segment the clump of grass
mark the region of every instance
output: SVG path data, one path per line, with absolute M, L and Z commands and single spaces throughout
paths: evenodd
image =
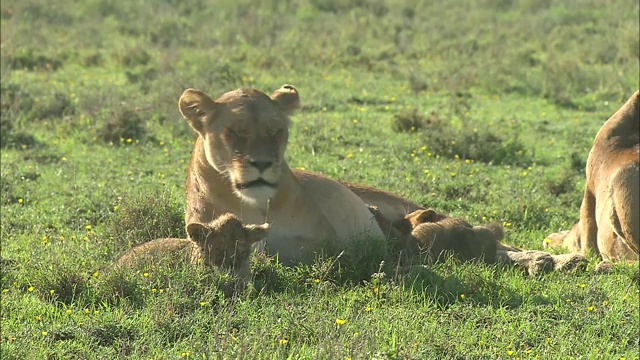
M 13 131 L 13 123 L 10 119 L 6 119 L 2 118 L 4 119 L 0 119 L 0 148 L 4 148 L 9 144 L 11 139 L 10 135 Z
M 104 278 L 98 279 L 92 287 L 91 292 L 87 292 L 84 301 L 85 306 L 89 306 L 96 300 L 100 300 L 96 305 L 101 303 L 110 304 L 118 304 L 127 303 L 137 308 L 141 307 L 144 303 L 145 295 L 141 278 L 141 274 L 123 269 L 118 269 L 107 273 L 103 275 Z
M 112 240 L 117 251 L 147 241 L 157 238 L 168 237 L 185 238 L 184 226 L 184 209 L 171 202 L 169 193 L 156 190 L 151 190 L 138 193 L 128 193 L 121 196 L 116 206 L 116 210 L 106 222 L 105 227 L 105 235 Z
M 465 125 L 459 128 L 453 126 L 450 122 L 442 120 L 438 114 L 433 112 L 428 116 L 421 115 L 417 110 L 413 110 L 396 115 L 394 119 L 393 129 L 398 132 L 419 132 L 424 139 L 423 143 L 428 145 L 429 151 L 437 155 L 453 158 L 467 159 L 490 164 L 503 164 L 523 166 L 534 162 L 517 134 L 505 137 L 486 128 L 473 128 L 469 125 L 469 121 L 465 119 Z
M 397 132 L 416 132 L 431 125 L 436 123 L 440 123 L 441 121 L 437 113 L 433 112 L 428 116 L 426 116 L 418 112 L 416 108 L 409 110 L 394 115 L 393 130 Z
M 345 1 L 331 0 L 327 1 L 317 0 L 312 0 L 311 5 L 318 10 L 324 12 L 338 13 L 343 12 L 347 12 L 353 9 L 360 8 L 367 9 L 377 17 L 381 17 L 388 13 L 389 9 L 383 1 L 377 0 L 351 0 Z
M 32 109 L 29 114 L 30 118 L 41 119 L 48 119 L 61 118 L 75 113 L 76 109 L 69 95 L 60 91 L 56 91 L 49 96 L 45 96 L 38 98 L 39 101 L 35 102 Z
M 39 143 L 32 134 L 21 131 L 15 131 L 14 122 L 11 118 L 4 118 L 0 119 L 0 148 L 27 149 L 36 147 Z
M 275 259 L 264 254 L 252 255 L 251 271 L 253 278 L 253 285 L 258 293 L 276 293 L 283 292 L 288 289 L 301 283 L 302 277 L 296 276 L 293 272 L 293 268 L 285 266 Z
M 61 59 L 56 58 L 37 53 L 32 48 L 26 47 L 20 47 L 15 53 L 9 54 L 5 60 L 7 61 L 9 67 L 15 69 L 25 69 L 33 71 L 40 70 L 56 70 L 62 66 L 63 62 Z
M 42 288 L 45 293 L 44 295 L 51 300 L 55 300 L 68 305 L 79 298 L 87 289 L 88 284 L 86 276 L 81 273 L 70 271 L 56 271 L 51 273 L 45 272 L 47 273 L 42 280 Z
M 549 176 L 544 180 L 544 185 L 548 192 L 552 194 L 557 197 L 558 196 L 572 192 L 575 188 L 574 183 L 574 173 L 568 171 L 564 171 L 559 174 L 554 176 Z
M 586 155 L 575 152 L 571 153 L 571 168 L 575 171 L 579 173 L 583 173 L 585 171 L 586 165 Z
M 148 64 L 152 59 L 151 55 L 147 51 L 140 47 L 136 47 L 127 49 L 121 54 L 116 54 L 116 59 L 122 66 L 127 67 L 143 66 Z
M 95 342 L 96 343 L 101 346 L 120 346 L 121 349 L 128 349 L 128 347 L 122 345 L 132 342 L 136 337 L 137 331 L 131 327 L 111 320 L 101 324 L 91 329 L 89 333 Z M 120 351 L 120 354 L 126 356 L 129 351 Z
M 98 132 L 99 137 L 107 143 L 110 143 L 115 145 L 128 144 L 138 140 L 144 140 L 146 136 L 146 121 L 141 115 L 139 110 L 127 108 L 123 108 L 114 114 L 110 118 L 106 120 L 102 128 L 100 128 Z
M 380 272 L 382 263 L 388 264 L 384 271 L 390 270 L 396 264 L 396 259 L 393 258 L 389 243 L 383 239 L 372 237 L 363 236 L 356 238 L 349 242 L 344 252 L 344 260 L 341 259 L 340 282 L 350 282 L 357 283 L 370 278 L 372 274 Z

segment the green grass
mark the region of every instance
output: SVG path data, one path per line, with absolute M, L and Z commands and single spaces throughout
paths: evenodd
M 297 86 L 304 106 L 294 117 L 287 157 L 291 166 L 321 172 L 332 177 L 391 190 L 424 205 L 475 223 L 498 221 L 505 225 L 507 243 L 538 250 L 546 234 L 570 227 L 577 220 L 587 154 L 598 128 L 639 86 L 638 4 L 620 1 L 472 1 L 420 2 L 400 0 L 298 1 L 135 1 L 3 1 L 1 5 L 1 194 L 1 357 L 8 359 L 39 358 L 305 358 L 309 359 L 540 358 L 639 358 L 638 266 L 617 265 L 612 275 L 593 275 L 598 259 L 592 256 L 587 272 L 530 278 L 517 269 L 450 261 L 402 276 L 384 248 L 370 244 L 350 266 L 322 256 L 313 265 L 288 268 L 266 258 L 253 259 L 254 284 L 245 294 L 234 296 L 234 281 L 226 274 L 189 266 L 172 267 L 163 262 L 135 271 L 113 270 L 113 260 L 131 246 L 156 237 L 183 236 L 184 180 L 194 135 L 178 112 L 177 99 L 185 88 L 196 87 L 215 95 L 245 85 L 269 92 L 288 82 Z

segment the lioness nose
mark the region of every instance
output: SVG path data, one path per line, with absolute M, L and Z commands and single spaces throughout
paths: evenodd
M 273 162 L 271 161 L 258 161 L 250 160 L 249 163 L 261 172 L 273 165 Z

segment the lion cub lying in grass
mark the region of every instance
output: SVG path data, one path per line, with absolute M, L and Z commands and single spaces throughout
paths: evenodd
M 505 237 L 502 226 L 497 223 L 492 223 L 482 226 L 473 226 L 461 219 L 446 216 L 438 213 L 431 209 L 415 211 L 406 215 L 404 220 L 395 226 L 400 226 L 405 232 L 409 230 L 410 238 L 416 241 L 423 252 L 427 251 L 433 261 L 442 260 L 447 256 L 453 256 L 462 262 L 474 260 L 479 260 L 489 263 L 494 263 L 496 259 L 497 243 Z
M 370 210 L 374 215 L 381 228 L 389 233 L 390 237 L 399 239 L 401 248 L 410 252 L 415 252 L 416 244 L 420 252 L 426 253 L 432 261 L 441 261 L 448 256 L 453 256 L 461 262 L 476 260 L 490 264 L 500 262 L 517 266 L 524 268 L 531 275 L 535 275 L 556 270 L 564 270 L 585 269 L 587 261 L 585 257 L 577 253 L 556 255 L 534 250 L 525 251 L 499 243 L 504 237 L 504 232 L 502 226 L 495 222 L 479 226 L 473 226 L 459 218 L 453 218 L 430 209 L 422 210 L 417 210 L 406 215 L 403 220 L 391 223 L 383 217 L 376 207 L 370 205 Z
M 202 261 L 205 266 L 233 269 L 236 276 L 245 281 L 250 280 L 250 257 L 253 244 L 266 237 L 269 230 L 269 224 L 257 225 L 245 225 L 234 215 L 227 213 L 207 224 L 193 222 L 188 224 L 186 228 L 191 240 L 171 238 L 156 239 L 133 248 L 121 256 L 116 263 L 119 267 L 133 267 L 140 262 L 149 261 L 164 255 L 177 256 L 181 254 L 190 257 L 190 262 L 196 264 Z
M 503 239 L 504 233 L 501 225 L 494 223 L 483 226 L 473 226 L 461 219 L 451 217 L 438 213 L 432 209 L 417 210 L 406 215 L 401 221 L 389 222 L 375 206 L 369 206 L 370 210 L 374 215 L 381 228 L 388 233 L 389 237 L 399 240 L 399 248 L 412 254 L 418 251 L 429 254 L 431 261 L 442 261 L 448 256 L 453 256 L 462 262 L 474 260 L 479 260 L 489 263 L 494 263 L 496 259 L 497 247 L 498 242 Z

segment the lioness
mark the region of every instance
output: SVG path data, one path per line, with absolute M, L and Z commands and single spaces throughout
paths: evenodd
M 186 222 L 208 222 L 220 214 L 232 213 L 247 223 L 270 222 L 272 226 L 266 241 L 266 249 L 269 254 L 278 254 L 280 261 L 286 264 L 313 261 L 315 252 L 327 244 L 334 249 L 343 248 L 346 241 L 356 236 L 384 237 L 382 232 L 362 199 L 340 183 L 318 174 L 304 171 L 292 171 L 284 158 L 289 132 L 289 117 L 300 105 L 299 93 L 292 85 L 284 85 L 270 96 L 254 89 L 240 89 L 228 92 L 214 100 L 202 91 L 191 89 L 185 90 L 179 100 L 179 110 L 198 135 L 188 168 L 186 188 Z
M 116 265 L 123 267 L 132 267 L 140 262 L 152 260 L 160 256 L 178 253 L 190 257 L 191 263 L 196 264 L 201 261 L 206 266 L 228 268 L 233 269 L 236 276 L 245 281 L 250 280 L 250 256 L 253 244 L 266 237 L 269 230 L 269 224 L 257 225 L 244 225 L 238 218 L 231 214 L 225 214 L 207 224 L 192 222 L 186 225 L 187 232 L 192 240 L 171 238 L 156 239 L 133 248 L 124 254 L 116 261 Z
M 571 230 L 549 235 L 544 244 L 554 247 L 562 246 L 584 254 L 590 249 L 606 260 L 638 260 L 640 248 L 640 167 L 639 161 L 640 151 L 639 131 L 640 125 L 640 92 L 636 91 L 634 95 L 615 113 L 607 120 L 597 134 L 587 160 L 586 173 L 586 184 L 578 222 Z

